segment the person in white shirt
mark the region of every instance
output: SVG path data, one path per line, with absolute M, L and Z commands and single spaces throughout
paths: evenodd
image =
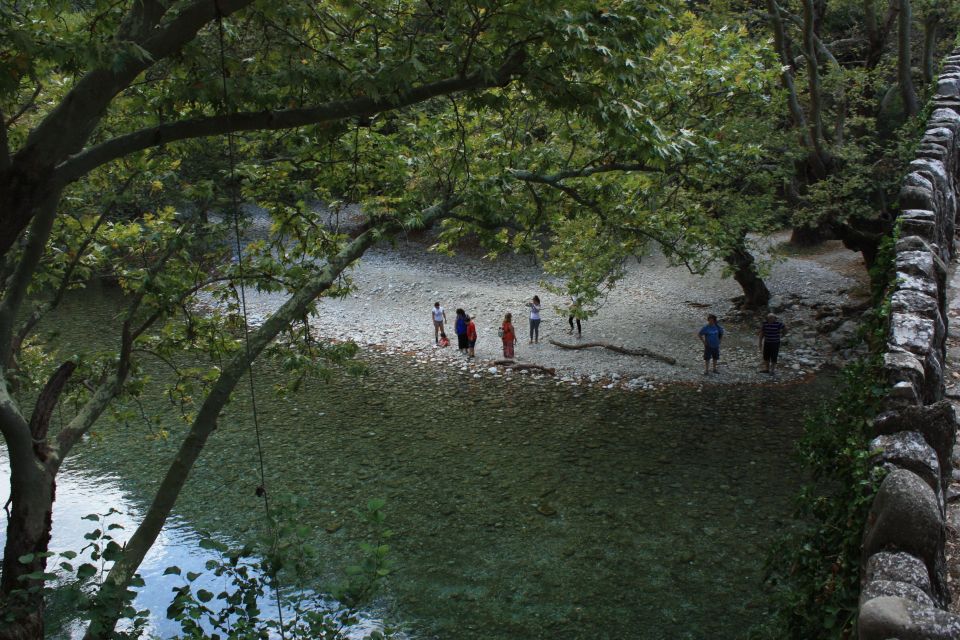
M 432 318 L 435 331 L 435 341 L 438 346 L 439 344 L 439 338 L 440 334 L 444 333 L 444 324 L 446 320 L 445 311 L 439 302 L 435 302 L 432 312 Z
M 539 297 L 534 295 L 531 301 L 526 303 L 526 306 L 530 308 L 529 321 L 529 344 L 539 343 L 539 328 L 541 320 L 540 316 L 541 304 Z

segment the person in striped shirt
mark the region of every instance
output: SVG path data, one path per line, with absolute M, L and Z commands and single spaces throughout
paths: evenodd
M 766 320 L 762 324 L 758 333 L 759 339 L 759 346 L 761 350 L 764 366 L 760 372 L 774 374 L 776 368 L 781 340 L 786 331 L 785 325 L 777 319 L 775 315 L 771 313 L 766 316 Z

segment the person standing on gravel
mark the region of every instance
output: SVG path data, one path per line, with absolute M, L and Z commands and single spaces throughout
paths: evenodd
M 539 297 L 534 295 L 531 301 L 527 302 L 526 305 L 530 310 L 529 319 L 529 344 L 539 343 L 539 328 L 541 320 L 540 316 L 541 304 Z
M 439 302 L 435 302 L 432 312 L 432 316 L 435 333 L 435 343 L 439 346 L 439 335 L 444 332 L 444 324 L 446 320 L 445 311 Z
M 455 332 L 457 336 L 458 348 L 460 353 L 466 354 L 468 350 L 467 327 L 467 317 L 463 308 L 456 309 Z
M 512 324 L 512 313 L 506 313 L 499 334 L 502 339 L 504 358 L 509 359 L 513 359 L 515 353 L 516 335 L 514 327 Z
M 581 320 L 579 316 L 580 308 L 580 297 L 574 294 L 571 298 L 571 303 L 569 306 L 569 315 L 568 319 L 569 329 L 568 333 L 572 334 L 574 327 L 574 320 L 576 320 L 577 337 L 580 338 L 582 334 L 581 324 Z
M 708 375 L 709 371 L 710 361 L 713 360 L 713 373 L 717 375 L 718 371 L 717 367 L 720 354 L 720 344 L 724 334 L 724 330 L 718 323 L 717 316 L 710 313 L 707 317 L 707 324 L 699 330 L 698 336 L 704 347 L 704 375 Z
M 467 331 L 466 333 L 468 341 L 468 357 L 471 358 L 475 357 L 475 345 L 478 337 L 477 330 L 474 319 L 469 316 L 466 316 L 467 324 Z
M 775 374 L 781 340 L 786 331 L 785 325 L 777 319 L 775 315 L 771 313 L 766 316 L 766 320 L 761 325 L 759 332 L 759 346 L 761 350 L 764 367 L 761 371 L 763 373 Z

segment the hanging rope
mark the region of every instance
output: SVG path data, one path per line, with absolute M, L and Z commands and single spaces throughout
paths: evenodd
M 266 488 L 264 459 L 256 400 L 254 374 L 249 341 L 249 323 L 245 292 L 245 279 L 239 219 L 239 198 L 236 180 L 235 145 L 233 133 L 228 131 L 229 186 L 233 219 L 235 247 L 237 257 L 239 278 L 239 298 L 243 321 L 244 345 L 248 363 L 249 389 L 259 463 L 260 483 L 256 490 L 256 494 L 263 499 L 264 508 L 268 522 L 272 523 L 268 492 Z M 217 20 L 221 79 L 225 113 L 229 116 L 232 112 L 228 89 L 226 68 L 223 19 L 217 0 L 213 0 Z M 281 588 L 278 576 L 273 573 L 275 587 L 280 637 L 285 638 L 282 609 Z M 277 545 L 275 534 L 273 544 Z

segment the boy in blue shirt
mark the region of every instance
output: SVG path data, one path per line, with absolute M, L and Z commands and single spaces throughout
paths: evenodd
M 720 351 L 720 343 L 724 334 L 723 328 L 718 324 L 716 315 L 710 313 L 707 317 L 707 324 L 699 330 L 698 336 L 704 346 L 704 375 L 709 375 L 709 365 L 711 358 L 713 362 L 713 373 L 718 373 L 717 367 Z

